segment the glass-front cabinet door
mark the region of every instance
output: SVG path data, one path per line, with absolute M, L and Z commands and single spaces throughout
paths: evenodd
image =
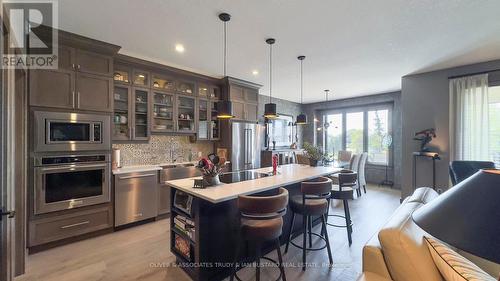
M 209 139 L 209 130 L 210 126 L 209 113 L 209 104 L 208 100 L 204 99 L 199 99 L 198 104 L 198 129 L 197 133 L 199 141 L 200 140 L 205 140 Z
M 175 131 L 174 110 L 174 104 L 175 100 L 173 94 L 164 93 L 156 91 L 153 91 L 153 98 L 152 127 L 152 131 L 157 132 L 171 132 Z
M 130 84 L 130 74 L 131 70 L 124 66 L 116 65 L 115 64 L 114 69 L 113 79 L 115 83 Z
M 178 81 L 176 86 L 178 94 L 179 93 L 189 95 L 194 95 L 195 93 L 195 83 L 193 82 L 182 81 Z
M 209 128 L 210 139 L 215 140 L 221 139 L 220 138 L 220 121 L 217 117 L 218 111 L 217 107 L 218 105 L 218 101 L 211 101 L 210 105 L 210 130 Z
M 145 140 L 149 139 L 149 117 L 148 119 L 149 112 L 148 107 L 149 109 L 149 90 L 137 88 L 134 88 L 133 97 L 134 125 L 132 129 L 132 133 L 133 139 L 140 140 Z
M 177 131 L 180 132 L 191 133 L 195 133 L 195 116 L 196 102 L 195 98 L 186 96 L 178 95 L 177 98 Z
M 114 85 L 114 99 L 113 136 L 113 140 L 127 140 L 131 138 L 130 129 L 130 104 L 129 100 L 130 94 L 130 87 L 124 86 Z
M 160 75 L 156 74 L 152 74 L 152 88 L 153 90 L 157 90 L 173 92 L 176 90 L 175 82 L 173 79 Z
M 135 69 L 133 71 L 133 85 L 136 86 L 149 88 L 150 86 L 150 76 L 149 72 L 148 72 Z
M 208 98 L 210 94 L 210 89 L 208 85 L 204 84 L 198 84 L 198 96 L 202 98 Z

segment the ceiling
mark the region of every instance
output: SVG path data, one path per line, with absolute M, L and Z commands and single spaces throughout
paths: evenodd
M 264 39 L 271 37 L 277 38 L 273 50 L 273 96 L 293 101 L 300 101 L 300 84 L 298 55 L 305 55 L 304 66 L 304 103 L 320 101 L 324 99 L 323 89 L 331 89 L 334 99 L 381 93 L 401 89 L 401 77 L 405 75 L 500 58 L 500 0 L 380 0 L 376 1 L 356 0 L 250 0 L 65 0 L 59 2 L 59 25 L 61 29 L 122 46 L 121 53 L 217 77 L 222 77 L 222 23 L 217 16 L 220 12 L 228 12 L 233 16 L 228 25 L 228 75 L 264 85 L 261 94 L 269 94 L 269 49 Z M 175 51 L 175 44 L 183 44 L 185 52 L 181 54 Z M 259 75 L 253 75 L 252 70 L 258 70 Z

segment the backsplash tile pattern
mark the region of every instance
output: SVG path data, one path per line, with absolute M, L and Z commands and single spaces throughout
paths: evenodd
M 192 161 L 197 159 L 198 152 L 201 152 L 205 156 L 212 152 L 214 147 L 212 142 L 204 142 L 204 141 L 193 143 L 189 142 L 189 137 L 185 136 L 172 136 L 152 135 L 149 143 L 133 143 L 113 144 L 113 148 L 121 150 L 121 166 L 142 165 L 148 165 L 166 163 L 173 163 L 175 158 L 176 162 L 185 162 L 190 160 L 188 156 L 192 155 Z M 173 159 L 171 156 L 171 150 L 173 153 Z

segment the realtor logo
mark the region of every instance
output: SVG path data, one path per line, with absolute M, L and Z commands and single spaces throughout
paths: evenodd
M 11 0 L 3 2 L 2 9 L 2 18 L 4 22 L 3 26 L 6 30 L 2 34 L 2 62 L 1 67 L 5 69 L 15 68 L 34 69 L 57 69 L 58 36 L 57 31 L 58 26 L 57 15 L 57 3 L 55 0 L 29 1 Z

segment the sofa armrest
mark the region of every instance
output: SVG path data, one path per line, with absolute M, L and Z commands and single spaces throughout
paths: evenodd
M 392 280 L 371 272 L 364 272 L 358 279 L 357 281 L 392 281 Z
M 363 272 L 370 272 L 375 273 L 380 276 L 385 278 L 390 279 L 391 277 L 389 272 L 380 246 L 369 243 L 363 247 L 362 257 L 363 261 Z

